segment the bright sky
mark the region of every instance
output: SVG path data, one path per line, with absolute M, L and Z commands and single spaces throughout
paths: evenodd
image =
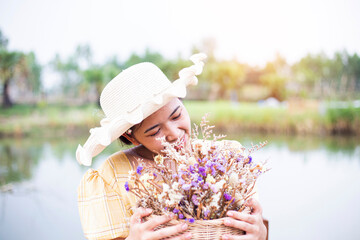
M 308 53 L 317 53 L 321 51 L 331 55 L 336 51 L 346 49 L 349 53 L 360 52 L 360 0 L 354 0 L 253 0 L 249 1 L 235 0 L 127 0 L 58 0 L 54 1 L 44 0 L 0 0 L 0 28 L 5 36 L 9 37 L 9 48 L 13 50 L 34 51 L 42 64 L 46 64 L 58 53 L 63 57 L 70 55 L 78 44 L 89 43 L 93 50 L 97 62 L 101 63 L 115 54 L 121 60 L 125 60 L 131 52 L 142 53 L 148 47 L 170 58 L 180 55 L 184 57 L 189 57 L 192 46 L 201 44 L 205 38 L 215 38 L 217 46 L 216 56 L 220 58 L 234 58 L 252 64 L 262 64 L 273 59 L 277 51 L 291 63 L 295 62 Z

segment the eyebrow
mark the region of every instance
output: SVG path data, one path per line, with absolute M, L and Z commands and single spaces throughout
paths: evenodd
M 181 105 L 177 106 L 169 116 L 168 118 L 171 118 L 176 112 L 180 107 L 180 106 Z M 159 126 L 159 124 L 157 124 L 153 126 L 144 131 L 144 134 Z

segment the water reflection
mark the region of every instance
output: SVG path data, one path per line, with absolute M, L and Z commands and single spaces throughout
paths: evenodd
M 342 237 L 348 239 L 360 239 L 360 230 L 356 226 L 360 220 L 360 208 L 357 204 L 360 200 L 360 142 L 354 137 L 298 137 L 250 135 L 233 135 L 229 134 L 227 138 L 240 140 L 245 146 L 265 140 L 269 140 L 269 145 L 257 153 L 257 157 L 263 159 L 270 157 L 270 163 L 273 169 L 265 175 L 259 185 L 260 198 L 264 209 L 264 214 L 270 221 L 270 239 L 336 239 Z M 27 139 L 10 139 L 0 140 L 0 239 L 46 239 L 50 237 L 54 239 L 83 239 L 76 202 L 76 190 L 81 177 L 88 168 L 77 164 L 74 155 L 78 143 L 84 142 L 85 137 L 77 139 L 70 138 L 41 140 Z M 94 160 L 93 167 L 99 166 L 108 155 L 122 148 L 118 143 L 113 143 L 108 149 Z M 23 231 L 18 231 L 20 225 Z M 330 233 L 329 228 L 333 229 Z

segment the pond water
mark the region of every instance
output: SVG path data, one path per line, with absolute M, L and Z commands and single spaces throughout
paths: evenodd
M 259 179 L 258 189 L 264 217 L 270 221 L 269 239 L 360 239 L 360 143 L 359 139 L 348 137 L 336 138 L 290 137 L 247 135 L 243 137 L 235 136 L 227 137 L 241 141 L 246 146 L 261 141 L 268 140 L 269 144 L 254 155 L 254 159 L 268 159 L 269 165 L 272 169 Z M 78 165 L 74 157 L 77 144 L 84 142 L 85 137 L 78 139 L 49 139 L 45 140 L 23 139 L 4 139 L 0 141 L 0 239 L 8 240 L 17 239 L 84 239 L 79 219 L 76 200 L 77 194 L 77 186 L 82 176 L 88 168 Z M 95 159 L 93 167 L 98 167 L 108 155 L 121 147 L 115 142 L 102 154 Z

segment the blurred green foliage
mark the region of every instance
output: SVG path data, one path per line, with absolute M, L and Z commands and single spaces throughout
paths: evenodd
M 328 125 L 331 130 L 332 134 L 344 133 L 348 133 L 359 132 L 360 124 L 360 108 L 355 108 L 350 103 L 348 107 L 338 108 L 328 108 L 326 114 L 326 119 L 328 122 L 327 126 Z
M 2 101 L 2 107 L 7 108 L 12 107 L 13 103 L 10 96 L 10 86 L 13 85 L 17 88 L 32 94 L 39 94 L 41 87 L 40 74 L 41 76 L 41 66 L 37 62 L 34 52 L 26 53 L 15 51 L 10 51 L 7 49 L 8 39 L 4 36 L 0 29 L 0 77 Z
M 223 126 L 228 125 L 236 128 L 270 132 L 303 133 L 313 132 L 354 133 L 359 131 L 359 106 L 341 108 L 327 108 L 324 115 L 320 113 L 318 105 L 322 102 L 338 100 L 351 101 L 360 97 L 360 57 L 355 53 L 350 55 L 347 51 L 337 52 L 331 57 L 323 53 L 306 55 L 291 66 L 279 53 L 263 67 L 249 65 L 235 60 L 220 60 L 215 57 L 216 44 L 210 39 L 206 39 L 201 46 L 194 46 L 191 53 L 204 52 L 209 56 L 203 72 L 199 77 L 198 87 L 190 88 L 186 99 L 193 100 L 188 107 L 196 119 L 200 119 L 205 111 L 213 113 L 212 118 Z M 70 129 L 77 125 L 91 125 L 92 116 L 88 107 L 98 103 L 101 91 L 108 82 L 124 69 L 141 62 L 153 62 L 172 80 L 177 79 L 180 70 L 191 65 L 190 61 L 178 55 L 175 59 L 167 59 L 159 53 L 148 49 L 141 54 L 134 53 L 122 62 L 115 55 L 102 63 L 95 62 L 92 50 L 89 45 L 79 45 L 70 56 L 64 58 L 57 54 L 49 65 L 60 80 L 60 84 L 45 92 L 42 86 L 47 79 L 42 79 L 42 67 L 38 64 L 34 53 L 26 53 L 7 50 L 8 39 L 0 32 L 0 79 L 2 94 L 2 107 L 7 108 L 13 106 L 9 89 L 16 90 L 18 96 L 23 97 L 30 95 L 34 101 L 23 102 L 14 108 L 0 111 L 0 134 L 26 134 L 33 131 L 33 126 L 65 127 Z M 273 108 L 260 107 L 256 104 L 266 99 L 278 100 L 277 106 Z M 310 107 L 305 104 L 308 100 L 315 101 Z M 284 107 L 280 102 L 289 102 L 288 107 Z
M 295 99 L 340 100 L 352 100 L 360 97 L 360 58 L 356 53 L 350 54 L 345 51 L 337 52 L 331 57 L 323 53 L 313 54 L 308 54 L 292 65 L 288 64 L 285 58 L 278 54 L 263 67 L 253 66 L 240 62 L 235 59 L 229 60 L 221 60 L 216 58 L 214 53 L 216 49 L 215 39 L 205 39 L 201 46 L 193 46 L 192 53 L 204 52 L 209 56 L 203 72 L 199 77 L 199 85 L 189 91 L 188 99 L 198 100 L 230 100 L 234 102 L 241 101 L 258 101 L 272 97 L 280 101 Z M 152 62 L 161 68 L 170 80 L 178 79 L 178 72 L 183 68 L 192 65 L 190 61 L 179 56 L 174 59 L 167 59 L 159 53 L 147 49 L 141 54 L 134 53 L 126 59 L 120 62 L 116 55 L 101 63 L 94 61 L 93 51 L 89 45 L 79 45 L 69 57 L 63 59 L 58 53 L 49 64 L 62 83 L 47 92 L 42 91 L 42 84 L 47 79 L 41 79 L 41 73 L 42 67 L 38 64 L 34 53 L 9 52 L 6 48 L 8 41 L 0 31 L 0 79 L 3 86 L 3 106 L 11 106 L 9 93 L 10 81 L 17 83 L 10 86 L 14 88 L 20 88 L 22 83 L 34 95 L 40 95 L 36 102 L 43 101 L 62 102 L 73 104 L 95 103 L 99 101 L 99 96 L 104 86 L 121 71 L 139 62 Z
M 360 135 L 360 113 L 359 109 L 350 107 L 342 109 L 328 109 L 325 114 L 321 114 L 316 109 L 299 112 L 300 111 L 289 111 L 288 106 L 274 107 L 265 106 L 257 103 L 236 103 L 228 101 L 192 101 L 186 100 L 184 103 L 189 113 L 193 123 L 199 124 L 203 116 L 208 113 L 209 117 L 210 123 L 216 125 L 216 129 L 226 132 L 250 132 L 284 134 L 313 135 L 345 134 Z M 98 105 L 92 104 L 77 106 L 72 106 L 61 104 L 49 104 L 41 107 L 22 105 L 17 105 L 12 108 L 0 111 L 0 137 L 15 136 L 49 137 L 54 136 L 59 137 L 80 136 L 87 132 L 91 128 L 99 126 L 99 122 L 104 116 Z

